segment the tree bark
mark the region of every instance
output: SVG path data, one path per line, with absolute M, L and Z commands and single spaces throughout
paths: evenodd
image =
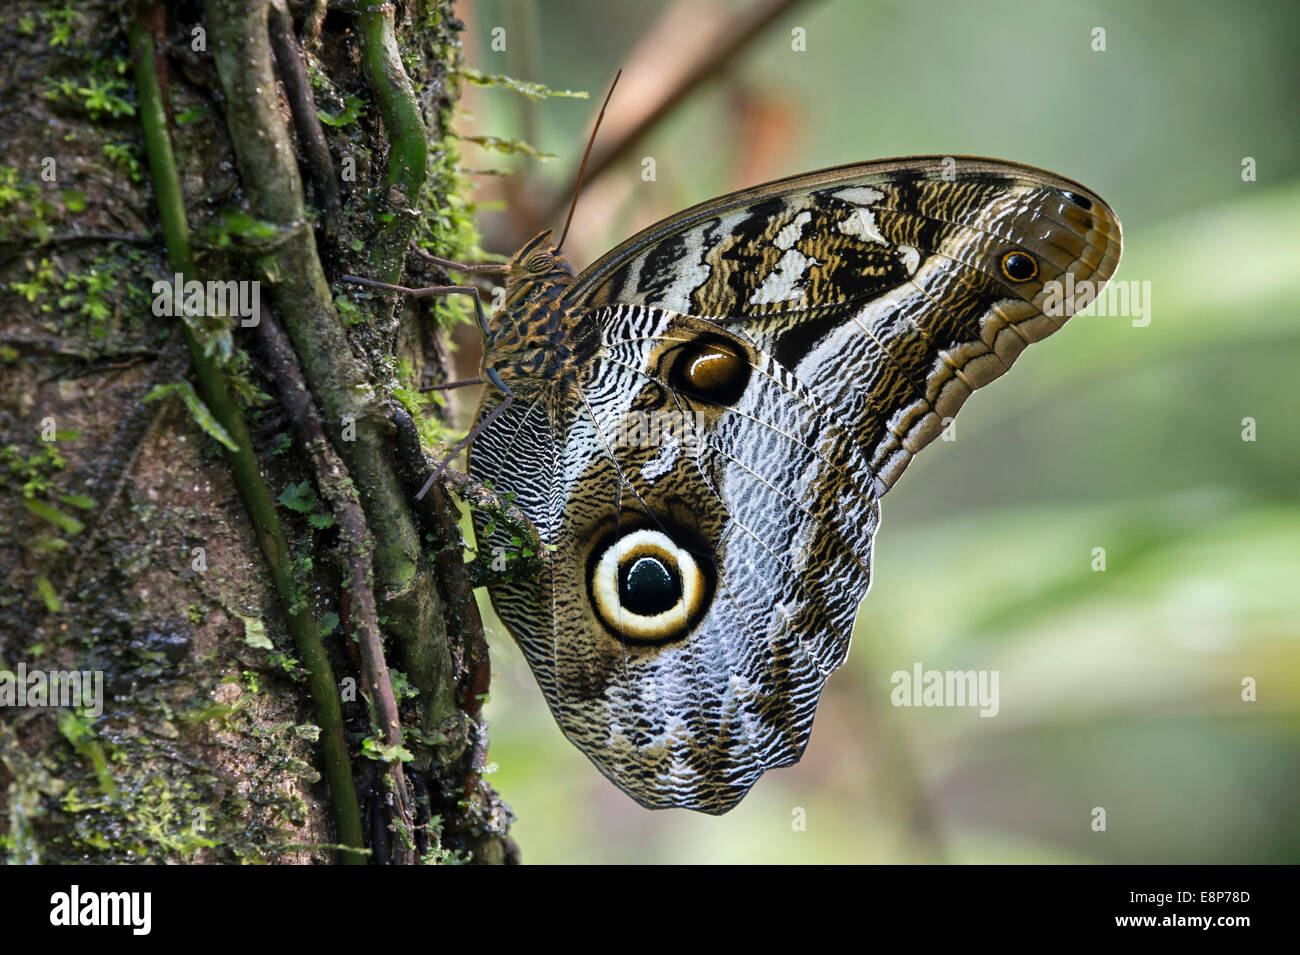
M 453 504 L 441 490 L 417 506 L 409 489 L 423 478 L 418 435 L 438 436 L 437 408 L 419 403 L 418 386 L 443 375 L 445 330 L 463 315 L 444 303 L 406 305 L 337 281 L 345 273 L 400 282 L 412 240 L 441 257 L 462 257 L 475 246 L 449 123 L 455 103 L 460 27 L 447 2 L 343 3 L 232 0 L 174 3 L 119 1 L 79 5 L 21 4 L 0 44 L 7 107 L 0 115 L 0 370 L 0 815 L 0 848 L 15 862 L 512 862 L 509 810 L 481 777 L 488 738 L 479 714 L 488 663 Z M 103 708 L 2 704 L 21 671 L 101 673 Z M 240 282 L 250 315 L 164 314 L 177 273 L 183 282 Z

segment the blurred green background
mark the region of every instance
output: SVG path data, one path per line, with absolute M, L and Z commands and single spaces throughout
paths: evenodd
M 1300 352 L 1300 130 L 1297 118 L 1300 6 L 1292 2 L 937 2 L 933 0 L 830 0 L 797 5 L 587 189 L 567 247 L 579 267 L 653 219 L 730 189 L 827 165 L 913 153 L 982 154 L 1036 164 L 1081 181 L 1110 201 L 1124 223 L 1125 251 L 1116 279 L 1151 283 L 1152 320 L 1145 328 L 1118 317 L 1078 317 L 965 407 L 953 443 L 933 443 L 884 501 L 873 589 L 860 611 L 849 663 L 830 679 L 803 763 L 767 774 L 739 807 L 723 818 L 643 810 L 604 779 L 556 728 L 518 650 L 492 617 L 493 689 L 488 707 L 496 785 L 519 817 L 513 830 L 527 862 L 1300 862 L 1300 422 L 1295 391 Z M 531 102 L 501 88 L 469 88 L 461 132 L 529 138 L 562 158 L 549 164 L 462 147 L 466 167 L 513 167 L 512 177 L 480 177 L 484 246 L 500 252 L 530 223 L 520 209 L 545 207 L 567 192 L 596 107 L 616 67 L 629 67 L 611 106 L 611 118 L 656 92 L 656 62 L 745 7 L 743 3 L 460 2 L 468 66 L 592 93 L 592 99 Z M 891 708 L 889 674 L 917 662 L 931 668 L 999 670 L 1002 712 L 986 720 L 970 709 Z M 507 24 L 507 50 L 493 51 L 490 30 Z M 1242 182 L 1242 158 L 1256 159 L 1258 182 Z M 1091 831 L 1092 808 L 1106 808 L 1107 831 Z M 1258 681 L 1258 701 L 1241 701 L 1244 677 Z M 791 50 L 792 28 L 806 30 L 807 52 Z M 644 156 L 655 157 L 657 180 L 641 181 Z M 1106 29 L 1106 51 L 1092 50 L 1094 27 Z M 1245 417 L 1256 420 L 1257 441 L 1242 441 Z M 1106 571 L 1092 570 L 1095 547 L 1106 548 Z

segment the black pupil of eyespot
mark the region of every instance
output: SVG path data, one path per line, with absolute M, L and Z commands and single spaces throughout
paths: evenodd
M 680 352 L 674 360 L 668 382 L 673 390 L 691 397 L 696 397 L 712 405 L 732 405 L 744 394 L 750 377 L 751 366 L 742 353 L 738 353 L 735 345 L 707 339 L 695 343 Z
M 664 560 L 656 556 L 639 556 L 621 568 L 619 586 L 620 604 L 630 612 L 646 616 L 656 615 L 672 609 L 681 600 L 681 584 L 675 569 Z
M 1087 198 L 1068 191 L 1062 193 L 1067 199 L 1085 210 L 1091 210 L 1092 204 Z
M 1004 267 L 1008 275 L 1014 279 L 1021 280 L 1027 279 L 1033 276 L 1035 269 L 1033 261 L 1029 256 L 1019 253 L 1013 253 L 1004 259 Z

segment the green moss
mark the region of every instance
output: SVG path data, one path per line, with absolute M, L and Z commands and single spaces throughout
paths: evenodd
M 47 300 L 51 294 L 57 282 L 55 268 L 48 258 L 42 258 L 39 263 L 27 262 L 27 268 L 30 278 L 25 281 L 13 281 L 7 286 L 31 304 L 40 304 L 41 311 L 48 312 L 53 307 Z
M 459 65 L 455 74 L 472 84 L 484 87 L 492 87 L 505 89 L 517 93 L 535 101 L 556 97 L 587 99 L 589 94 L 585 91 L 561 90 L 552 89 L 541 83 L 525 81 L 501 74 L 485 74 L 480 71 Z
M 340 290 L 335 295 L 333 300 L 344 326 L 349 327 L 361 324 L 366 320 L 366 314 L 344 291 Z
M 133 182 L 142 182 L 144 175 L 142 155 L 139 145 L 133 142 L 105 143 L 102 147 L 102 151 L 108 160 L 127 172 Z
M 22 507 L 12 511 L 16 524 L 9 530 L 13 540 L 28 554 L 23 563 L 29 572 L 29 586 L 16 588 L 15 595 L 22 594 L 29 603 L 38 604 L 51 613 L 59 613 L 61 606 L 51 578 L 59 554 L 67 548 L 71 539 L 82 532 L 84 525 L 74 512 L 93 510 L 97 502 L 85 495 L 73 492 L 67 487 L 64 472 L 66 461 L 59 448 L 59 442 L 74 440 L 81 436 L 76 432 L 54 430 L 51 441 L 39 440 L 37 435 L 32 435 L 30 444 L 22 445 L 16 443 L 0 448 L 0 497 L 21 501 Z
M 400 402 L 416 424 L 422 443 L 430 447 L 444 447 L 458 439 L 460 432 L 446 424 L 440 416 L 430 413 L 431 406 L 444 404 L 445 399 L 436 392 L 422 393 L 418 390 L 419 375 L 406 358 L 397 359 L 389 355 L 385 360 L 385 369 L 388 373 L 386 384 L 388 391 Z
M 201 723 L 215 723 L 219 725 L 225 723 L 238 709 L 233 706 L 229 706 L 224 703 L 206 703 L 201 706 L 195 706 L 182 711 L 179 715 L 181 720 L 185 723 L 192 726 Z
M 436 255 L 458 261 L 482 261 L 486 258 L 479 246 L 479 234 L 474 219 L 476 209 L 467 198 L 472 192 L 469 181 L 462 171 L 456 141 L 450 132 L 456 117 L 456 104 L 460 98 L 454 71 L 445 78 L 452 86 L 436 117 L 430 122 L 433 144 L 429 154 L 426 178 L 419 199 L 420 216 L 415 238 L 420 247 Z M 447 29 L 441 18 L 441 6 L 431 4 L 426 35 L 430 40 L 425 61 L 452 64 L 457 70 L 461 66 L 460 43 L 456 33 Z M 467 295 L 437 297 L 433 300 L 432 311 L 439 325 L 444 328 L 475 320 L 472 305 Z
M 78 29 L 79 12 L 71 5 L 60 9 L 41 11 L 39 15 L 48 37 L 48 42 L 51 47 L 72 47 L 74 38 L 78 47 L 86 44 L 84 24 Z M 23 32 L 32 32 L 29 29 Z
M 206 105 L 199 103 L 186 108 L 177 113 L 175 117 L 175 121 L 178 126 L 183 126 L 201 119 L 206 118 L 209 114 Z
M 469 865 L 473 860 L 469 854 L 461 850 L 456 849 L 444 848 L 443 843 L 444 821 L 441 816 L 431 816 L 429 823 L 430 848 L 421 860 L 421 864 L 430 865 Z
M 102 116 L 120 117 L 125 118 L 135 116 L 135 104 L 128 98 L 131 94 L 131 86 L 120 76 L 101 74 L 87 77 L 84 85 L 77 87 L 76 91 L 80 107 L 86 111 L 92 120 L 99 120 Z
M 80 269 L 70 269 L 66 264 L 68 257 L 29 257 L 25 262 L 27 278 L 8 282 L 5 291 L 36 307 L 49 320 L 43 320 L 44 327 L 90 357 L 116 354 L 148 333 L 147 319 L 152 304 L 148 282 L 141 277 L 150 270 L 150 256 L 147 251 L 114 242 Z M 49 223 L 29 217 L 24 224 L 30 239 L 37 242 L 52 229 Z
M 39 14 L 50 46 L 66 52 L 65 71 L 44 78 L 44 97 L 57 105 L 87 115 L 91 120 L 112 119 L 129 119 L 135 115 L 134 91 L 128 77 L 130 63 L 122 48 L 123 35 L 119 30 L 99 31 L 89 29 L 77 8 L 69 6 L 61 9 L 43 11 Z
M 57 216 L 57 208 L 46 198 L 42 183 L 34 178 L 24 176 L 16 167 L 0 165 L 0 242 L 18 241 L 23 243 L 44 242 L 55 230 L 49 220 Z
M 35 195 L 40 189 L 34 183 L 22 179 L 19 171 L 16 167 L 5 165 L 0 165 L 0 211 L 6 211 L 18 201 Z
M 363 97 L 349 93 L 344 98 L 343 108 L 336 114 L 332 114 L 320 109 L 316 111 L 321 122 L 328 126 L 339 128 L 348 126 L 356 122 L 368 106 L 367 102 Z
M 258 697 L 246 691 L 232 702 L 218 702 L 210 692 L 199 692 L 178 708 L 169 701 L 193 688 L 194 673 L 173 671 L 167 678 L 149 681 L 149 689 L 129 698 L 117 697 L 109 713 L 96 718 L 83 713 L 39 711 L 25 717 L 24 734 L 45 727 L 63 740 L 63 747 L 46 745 L 33 757 L 18 747 L 14 727 L 0 727 L 0 760 L 11 775 L 8 833 L 2 846 L 10 862 L 156 863 L 197 861 L 200 852 L 209 852 L 216 861 L 265 863 L 305 848 L 324 854 L 328 847 L 304 847 L 294 837 L 309 815 L 301 790 L 318 779 L 318 772 L 301 757 L 317 729 L 290 721 L 267 724 L 256 718 Z M 245 794 L 239 779 L 223 777 L 220 771 L 179 756 L 180 738 L 198 732 L 212 735 L 217 746 L 234 750 L 264 784 Z M 261 677 L 246 670 L 242 684 L 259 689 Z M 42 821 L 40 842 L 33 836 L 37 819 Z
M 469 135 L 459 137 L 462 141 L 475 143 L 485 149 L 507 155 L 522 155 L 534 159 L 546 161 L 558 158 L 556 154 L 545 152 L 520 139 L 491 135 Z
M 115 294 L 118 288 L 117 280 L 110 270 L 92 267 L 88 272 L 69 275 L 63 286 L 65 294 L 57 300 L 60 308 L 86 317 L 90 323 L 90 334 L 94 337 L 103 338 L 108 336 L 108 322 L 115 312 Z

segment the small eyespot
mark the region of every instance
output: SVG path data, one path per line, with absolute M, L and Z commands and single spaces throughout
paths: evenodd
M 1067 199 L 1081 208 L 1085 210 L 1091 210 L 1092 206 L 1092 202 L 1085 197 L 1069 191 L 1062 191 L 1062 195 Z
M 1024 282 L 1034 278 L 1038 273 L 1038 265 L 1033 257 L 1023 252 L 1016 251 L 1005 254 L 1001 261 L 1001 268 L 1004 275 L 1013 282 Z
M 636 642 L 663 642 L 683 636 L 697 617 L 707 588 L 704 576 L 694 558 L 665 534 L 657 530 L 641 529 L 627 533 L 611 542 L 592 565 L 591 594 L 598 614 L 605 625 L 620 638 Z
M 743 394 L 751 373 L 750 360 L 734 345 L 725 341 L 706 338 L 682 349 L 673 360 L 668 380 L 673 389 L 688 396 L 694 396 L 718 405 L 732 405 Z

